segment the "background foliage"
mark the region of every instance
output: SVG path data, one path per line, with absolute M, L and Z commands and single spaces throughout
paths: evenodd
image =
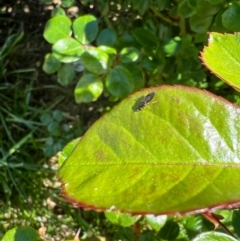
M 113 240 L 134 240 L 137 236 L 141 240 L 190 240 L 201 232 L 213 230 L 213 226 L 199 215 L 181 218 L 173 217 L 159 221 L 152 224 L 144 218 L 139 220 L 133 229 L 111 217 L 104 218 L 104 214 L 71 209 L 59 195 L 59 190 L 54 175 L 57 168 L 56 157 L 49 161 L 45 158 L 58 152 L 67 142 L 80 135 L 102 114 L 109 109 L 118 101 L 133 92 L 144 87 L 162 84 L 180 84 L 206 89 L 239 104 L 239 93 L 212 75 L 203 67 L 199 58 L 199 53 L 207 43 L 207 32 L 212 31 L 223 33 L 231 33 L 240 29 L 240 5 L 238 1 L 213 0 L 151 0 L 105 1 L 89 0 L 80 1 L 64 0 L 60 3 L 47 0 L 37 1 L 17 1 L 13 1 L 1 4 L 1 33 L 0 66 L 1 90 L 0 95 L 1 143 L 0 148 L 2 157 L 0 179 L 1 208 L 3 214 L 1 218 L 1 233 L 17 225 L 28 225 L 37 229 L 41 226 L 47 226 L 47 238 L 53 237 L 59 241 L 61 237 L 70 236 L 80 226 L 82 239 L 101 236 Z M 239 211 L 222 211 L 223 221 L 229 228 L 239 235 Z M 80 26 L 87 26 L 92 30 L 84 34 Z M 58 37 L 59 28 L 64 34 Z M 65 38 L 71 34 L 72 39 Z M 82 56 L 83 49 L 87 51 Z M 74 49 L 77 43 L 78 49 Z

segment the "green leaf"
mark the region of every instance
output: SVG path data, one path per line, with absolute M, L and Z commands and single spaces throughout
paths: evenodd
M 160 238 L 156 237 L 155 233 L 151 230 L 147 229 L 149 230 L 143 230 L 143 232 L 141 232 L 141 237 L 140 235 L 139 241 L 159 241 L 159 239 Z
M 75 98 L 76 103 L 86 103 L 94 101 L 96 101 L 102 93 L 103 91 L 103 85 L 102 81 L 99 77 L 98 75 L 90 74 L 84 74 L 80 79 L 76 87 L 74 92 Z
M 65 160 L 69 157 L 71 153 L 78 143 L 80 139 L 81 138 L 76 138 L 78 139 L 75 139 L 68 143 L 61 152 L 59 156 L 58 157 L 58 162 L 60 166 L 62 165 Z
M 131 47 L 127 47 L 122 49 L 119 55 L 119 58 L 122 63 L 131 63 L 137 61 L 139 59 L 140 53 L 137 48 Z
M 196 10 L 190 6 L 189 5 L 188 1 L 187 0 L 183 0 L 185 1 L 180 2 L 178 6 L 178 14 L 185 18 L 188 18 L 195 14 Z
M 111 4 L 107 1 L 98 1 L 98 6 L 97 4 L 98 8 L 99 13 L 100 11 L 101 16 L 107 16 L 109 12 L 109 4 Z
M 117 240 L 130 241 L 134 241 L 135 237 L 135 236 L 133 232 L 133 228 L 125 227 L 119 227 L 118 232 L 114 234 L 113 240 Z
M 192 240 L 193 241 L 236 241 L 238 240 L 226 234 L 217 232 L 205 232 L 207 233 L 202 233 Z
M 66 16 L 65 10 L 64 9 L 60 7 L 57 7 L 53 9 L 52 14 L 51 12 L 52 17 L 61 15 Z
M 54 72 L 58 71 L 61 65 L 61 62 L 57 59 L 51 54 L 47 54 L 44 59 L 43 70 L 45 72 L 49 74 L 56 73 Z
M 122 98 L 127 96 L 128 95 L 133 91 L 134 85 L 133 77 L 132 76 L 128 70 L 122 66 L 115 66 L 114 68 L 110 70 L 106 78 L 106 86 L 109 92 L 114 96 Z
M 108 69 L 108 65 L 109 57 L 105 52 L 98 48 L 91 47 L 85 51 L 86 52 L 82 54 L 81 59 L 82 62 L 84 66 L 89 72 L 100 75 L 106 73 Z
M 49 43 L 53 44 L 57 42 L 58 40 L 69 37 L 71 34 L 72 33 L 71 28 L 71 21 L 68 17 L 59 15 L 52 18 L 48 21 L 45 27 L 43 36 Z
M 52 3 L 52 0 L 40 0 L 41 2 L 45 4 L 49 4 Z
M 114 62 L 116 58 L 117 53 L 116 49 L 111 47 L 105 46 L 99 46 L 96 48 L 100 51 L 104 51 L 103 52 L 108 55 L 108 59 L 107 64 L 109 66 L 113 66 L 114 64 Z
M 165 9 L 170 8 L 171 4 L 171 0 L 156 0 L 152 3 L 156 6 L 155 7 L 159 9 L 159 11 L 161 11 Z
M 52 52 L 53 57 L 60 61 L 60 62 L 65 63 L 71 63 L 79 61 L 80 57 L 76 56 L 67 56 L 60 54 L 56 52 Z
M 214 19 L 214 21 L 212 25 L 211 26 L 210 30 L 214 32 L 229 32 L 223 25 L 222 20 L 222 16 L 223 12 L 221 9 L 221 12 L 220 10 Z M 205 34 L 207 34 L 206 32 Z
M 211 5 L 208 1 L 204 0 L 200 0 L 199 2 L 198 0 L 198 5 L 196 10 L 197 10 L 196 14 L 191 17 L 189 22 L 191 30 L 197 33 L 203 33 L 207 31 L 211 24 L 213 19 L 213 15 L 214 15 L 219 11 L 220 7 L 219 5 L 215 6 Z
M 81 56 L 84 51 L 84 49 L 82 45 L 74 39 L 70 38 L 66 38 L 58 41 L 53 45 L 52 50 L 56 53 L 65 56 L 70 56 L 77 57 Z
M 63 119 L 63 115 L 62 111 L 58 110 L 54 110 L 53 113 L 53 117 L 57 122 L 61 122 Z
M 207 1 L 211 3 L 209 4 L 215 5 L 213 4 L 218 4 L 224 2 L 226 0 L 209 0 Z
M 86 15 L 79 17 L 73 21 L 73 29 L 74 35 L 77 40 L 83 44 L 90 44 L 96 37 L 98 33 L 98 26 L 97 19 L 92 15 Z
M 240 220 L 240 210 L 234 210 L 233 213 L 232 220 L 232 224 L 235 232 L 240 238 L 240 224 L 239 226 Z
M 158 235 L 161 239 L 168 240 L 175 240 L 179 234 L 180 230 L 179 225 L 175 222 L 171 220 L 169 222 L 168 220 L 160 231 L 159 231 Z
M 159 41 L 158 37 L 148 30 L 141 28 L 136 28 L 133 33 L 134 33 L 134 36 L 136 39 L 142 46 L 150 48 L 156 48 L 158 45 Z
M 183 220 L 184 224 L 184 226 L 189 237 L 191 239 L 195 237 L 197 237 L 195 236 L 203 231 L 203 221 L 202 216 L 198 215 L 187 215 L 189 216 L 185 216 Z
M 14 228 L 8 231 L 7 232 L 2 239 L 2 241 L 40 241 L 42 240 L 39 236 L 37 232 L 37 231 L 30 227 L 16 227 L 18 228 Z
M 50 133 L 52 133 L 56 131 L 58 128 L 59 130 L 59 123 L 56 121 L 54 121 L 50 123 L 47 128 Z
M 46 113 L 42 115 L 40 119 L 42 123 L 46 125 L 50 124 L 53 120 L 52 116 L 48 113 Z
M 133 9 L 139 11 L 140 15 L 143 15 L 149 8 L 151 4 L 151 1 L 147 0 L 148 1 L 144 0 L 132 0 Z
M 68 8 L 72 6 L 73 6 L 73 5 L 75 1 L 76 0 L 61 0 L 61 4 L 64 8 Z
M 108 220 L 114 224 L 121 225 L 119 226 L 127 227 L 132 225 L 138 221 L 141 217 L 141 215 L 133 216 L 131 214 L 127 214 L 116 212 L 105 212 L 105 216 Z
M 59 82 L 62 86 L 66 86 L 72 82 L 75 76 L 75 72 L 73 67 L 72 64 L 63 64 L 61 68 L 59 69 L 58 74 L 58 84 Z
M 161 214 L 183 213 L 196 210 L 205 211 L 207 207 L 211 208 L 235 203 L 240 199 L 239 176 L 240 150 L 239 146 L 240 126 L 240 108 L 210 93 L 193 88 L 181 86 L 162 86 L 137 92 L 126 99 L 99 120 L 88 130 L 70 156 L 64 163 L 59 172 L 59 176 L 63 184 L 63 191 L 69 200 L 79 206 L 98 210 L 123 211 L 130 213 Z M 151 99 L 144 97 L 153 91 L 157 94 Z M 142 104 L 148 102 L 147 106 Z
M 195 9 L 197 6 L 198 0 L 187 0 L 187 2 L 188 6 Z
M 204 63 L 213 73 L 235 89 L 240 90 L 240 81 L 239 77 L 240 65 L 240 57 L 239 53 L 240 47 L 240 33 L 233 34 L 235 35 L 229 34 L 224 35 L 216 33 L 210 33 L 209 40 L 209 46 L 204 48 L 202 55 L 202 59 Z
M 145 80 L 144 78 L 142 69 L 134 63 L 130 64 L 127 64 L 123 66 L 131 73 L 134 83 L 134 90 L 138 90 L 143 88 L 145 85 Z
M 190 26 L 191 30 L 197 33 L 205 33 L 207 31 L 211 24 L 213 17 L 211 16 L 204 16 L 197 14 L 193 15 L 190 19 Z
M 240 31 L 240 20 L 239 22 L 240 16 L 240 4 L 238 3 L 233 3 L 222 15 L 222 20 L 223 26 L 227 29 L 231 31 Z
M 145 218 L 147 222 L 151 227 L 157 231 L 159 231 L 165 224 L 167 220 L 167 215 L 161 215 L 157 216 L 153 215 L 147 215 Z
M 137 40 L 135 39 L 133 35 L 126 34 L 124 35 L 119 38 L 118 37 L 117 45 L 116 43 L 118 50 L 124 49 L 122 48 L 126 47 L 133 47 L 133 46 L 137 48 L 141 48 L 141 46 Z
M 108 29 L 105 29 L 101 30 L 101 31 L 98 36 L 96 41 L 97 43 L 97 45 L 112 46 L 116 43 L 117 37 L 116 32 L 114 30 L 110 29 L 106 28 Z
M 181 38 L 177 36 L 178 37 L 175 37 L 168 42 L 164 45 L 164 50 L 166 54 L 167 57 L 170 57 L 175 55 L 179 52 L 181 45 Z

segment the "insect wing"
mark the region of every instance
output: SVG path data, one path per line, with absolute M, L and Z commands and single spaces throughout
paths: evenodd
M 144 100 L 143 100 L 146 104 L 150 102 L 154 97 L 156 93 L 154 92 L 152 92 L 150 93 L 144 97 Z

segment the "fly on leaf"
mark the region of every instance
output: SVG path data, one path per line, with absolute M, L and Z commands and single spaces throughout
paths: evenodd
M 135 111 L 140 111 L 148 105 L 154 97 L 156 93 L 154 92 L 152 92 L 147 95 L 141 98 L 138 103 L 135 109 Z

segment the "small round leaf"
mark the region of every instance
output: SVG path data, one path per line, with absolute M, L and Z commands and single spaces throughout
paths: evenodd
M 90 44 L 96 37 L 98 33 L 98 26 L 97 19 L 92 15 L 86 15 L 79 17 L 73 21 L 73 30 L 75 38 L 81 43 L 84 44 Z
M 100 75 L 106 73 L 108 68 L 108 62 L 109 58 L 107 54 L 105 52 L 98 48 L 91 47 L 84 52 L 81 57 L 81 60 L 84 66 L 89 72 Z
M 99 76 L 92 74 L 84 74 L 80 79 L 75 89 L 74 93 L 76 102 L 78 103 L 82 103 L 82 102 L 86 103 L 94 101 L 96 101 L 102 93 L 103 89 L 103 84 Z
M 53 44 L 57 42 L 58 40 L 69 37 L 71 34 L 72 33 L 71 28 L 71 21 L 68 17 L 59 15 L 52 18 L 48 21 L 45 27 L 43 36 L 49 43 Z
M 97 45 L 112 46 L 116 43 L 117 37 L 116 32 L 114 30 L 110 29 L 106 28 L 108 29 L 103 29 L 98 36 L 96 42 L 97 40 Z
M 66 38 L 58 41 L 54 44 L 52 48 L 54 52 L 64 56 L 70 56 L 77 57 L 81 56 L 84 51 L 82 44 L 81 44 L 74 39 L 70 38 Z
M 224 27 L 231 31 L 240 31 L 240 4 L 238 3 L 233 3 L 222 15 L 222 22 Z
M 131 74 L 127 69 L 122 66 L 115 66 L 114 69 L 111 69 L 108 74 L 106 78 L 106 86 L 109 92 L 114 96 L 122 98 L 127 96 L 128 95 L 133 91 L 134 87 L 134 82 L 133 78 Z
M 52 17 L 61 15 L 66 16 L 65 10 L 64 9 L 60 7 L 57 7 L 53 9 L 52 14 L 51 12 Z
M 134 36 L 136 39 L 142 46 L 152 48 L 156 48 L 158 45 L 159 41 L 158 37 L 148 30 L 141 28 L 136 28 L 134 31 Z
M 58 84 L 59 82 L 62 86 L 66 86 L 72 82 L 75 76 L 75 72 L 73 67 L 72 64 L 63 64 L 61 68 L 59 69 L 58 74 Z
M 61 65 L 61 62 L 57 59 L 51 54 L 47 54 L 45 57 L 43 67 L 43 71 L 49 74 L 56 73 L 54 72 L 58 71 Z
M 74 4 L 75 0 L 61 0 L 61 4 L 63 7 L 68 8 L 72 6 Z
M 120 53 L 120 61 L 123 63 L 131 63 L 137 61 L 139 57 L 140 53 L 136 48 L 132 47 L 125 47 L 127 48 L 123 48 Z

